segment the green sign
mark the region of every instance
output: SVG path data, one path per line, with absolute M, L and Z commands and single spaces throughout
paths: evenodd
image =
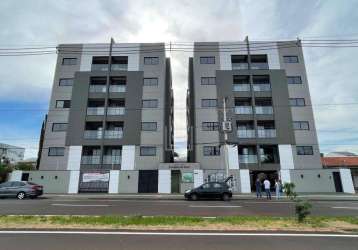
M 182 173 L 182 182 L 186 183 L 190 183 L 194 182 L 194 177 L 193 173 L 189 172 L 184 173 L 186 172 Z

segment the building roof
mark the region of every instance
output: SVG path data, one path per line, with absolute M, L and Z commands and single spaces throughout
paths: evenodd
M 358 156 L 342 156 L 340 157 L 322 157 L 321 160 L 324 167 L 357 167 L 358 169 Z
M 332 157 L 347 156 L 358 156 L 358 155 L 352 152 L 344 151 L 338 151 L 334 152 L 331 152 L 325 155 L 326 156 Z

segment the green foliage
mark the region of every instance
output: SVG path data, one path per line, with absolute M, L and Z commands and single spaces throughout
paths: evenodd
M 283 188 L 284 191 L 287 197 L 292 200 L 295 200 L 297 196 L 297 193 L 294 191 L 295 185 L 294 183 L 284 183 Z
M 34 166 L 30 163 L 26 162 L 21 162 L 17 163 L 14 167 L 15 171 L 16 170 L 28 171 L 35 170 Z
M 308 201 L 302 200 L 297 199 L 296 201 L 295 208 L 295 212 L 297 217 L 297 221 L 300 223 L 304 222 L 306 218 L 310 213 L 310 208 L 311 210 L 312 206 Z
M 12 170 L 13 169 L 9 166 L 2 164 L 0 164 L 0 183 L 5 182 L 7 178 L 7 176 Z

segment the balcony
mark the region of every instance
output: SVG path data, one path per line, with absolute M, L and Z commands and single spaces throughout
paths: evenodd
M 248 68 L 248 63 L 232 63 L 232 70 L 247 70 Z
M 84 134 L 84 138 L 87 139 L 102 139 L 102 130 L 86 130 Z
M 251 87 L 250 89 L 250 84 L 234 84 L 234 91 L 242 92 L 249 91 L 250 91 Z
M 112 64 L 111 66 L 111 70 L 114 71 L 127 71 L 128 67 L 128 64 Z
M 261 138 L 272 138 L 276 137 L 276 129 L 258 129 L 258 137 Z
M 252 106 L 235 106 L 235 113 L 238 114 L 250 114 L 254 113 L 252 111 Z
M 271 91 L 271 85 L 269 84 L 254 84 L 253 87 L 254 91 L 258 92 L 263 91 Z
M 107 139 L 121 139 L 123 136 L 123 130 L 106 130 L 105 133 L 104 138 Z
M 253 164 L 258 162 L 257 159 L 257 155 L 239 155 L 239 163 L 248 164 Z
M 106 91 L 106 85 L 90 85 L 89 90 L 90 93 L 105 93 Z
M 107 110 L 107 115 L 124 115 L 125 113 L 125 108 L 123 107 L 108 107 Z
M 268 63 L 264 63 L 252 62 L 251 65 L 251 69 L 261 70 L 265 70 L 269 69 L 269 67 Z
M 119 155 L 104 155 L 103 158 L 103 164 L 121 164 L 121 156 Z
M 240 138 L 255 138 L 255 130 L 253 129 L 238 129 L 237 132 L 237 137 Z
M 88 107 L 87 110 L 87 115 L 104 115 L 104 107 Z
M 108 71 L 108 64 L 92 64 L 91 69 L 93 71 Z
M 256 106 L 255 108 L 256 114 L 263 115 L 269 115 L 273 114 L 273 107 L 271 106 Z
M 91 165 L 96 164 L 100 164 L 100 156 L 98 155 L 83 155 L 81 159 L 81 164 L 86 164 Z
M 126 92 L 126 85 L 110 85 L 109 90 L 109 92 L 114 93 L 119 93 Z

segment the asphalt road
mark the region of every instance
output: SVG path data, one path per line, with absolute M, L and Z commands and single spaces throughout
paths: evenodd
M 102 249 L 111 250 L 118 249 L 129 250 L 134 249 L 139 250 L 143 249 L 168 250 L 190 249 L 201 250 L 209 250 L 214 249 L 227 250 L 232 249 L 239 250 L 243 249 L 258 250 L 278 250 L 282 249 L 299 250 L 318 250 L 322 249 L 327 250 L 357 250 L 358 238 L 352 237 L 327 236 L 323 235 L 319 236 L 296 236 L 292 235 L 288 236 L 270 235 L 250 235 L 246 234 L 228 235 L 204 235 L 193 235 L 189 232 L 184 235 L 168 234 L 158 235 L 154 235 L 150 233 L 146 235 L 141 234 L 137 235 L 130 232 L 123 234 L 109 235 L 104 232 L 100 234 L 78 234 L 74 232 L 60 233 L 53 234 L 43 233 L 34 234 L 14 233 L 9 234 L 0 232 L 1 249 L 8 250 L 49 250 L 47 249 L 56 250 L 95 250 Z
M 136 200 L 121 198 L 86 198 L 66 197 L 57 196 L 59 197 L 42 198 L 33 200 L 29 199 L 24 200 L 8 199 L 0 199 L 0 214 L 5 215 L 145 215 L 149 216 L 160 215 L 202 216 L 222 216 L 245 215 L 289 216 L 294 215 L 294 203 L 285 201 L 267 201 L 266 199 L 254 200 L 233 200 L 229 202 L 217 201 L 197 201 L 175 200 Z M 358 216 L 358 201 L 311 201 L 313 215 L 323 215 L 338 216 L 349 215 Z

